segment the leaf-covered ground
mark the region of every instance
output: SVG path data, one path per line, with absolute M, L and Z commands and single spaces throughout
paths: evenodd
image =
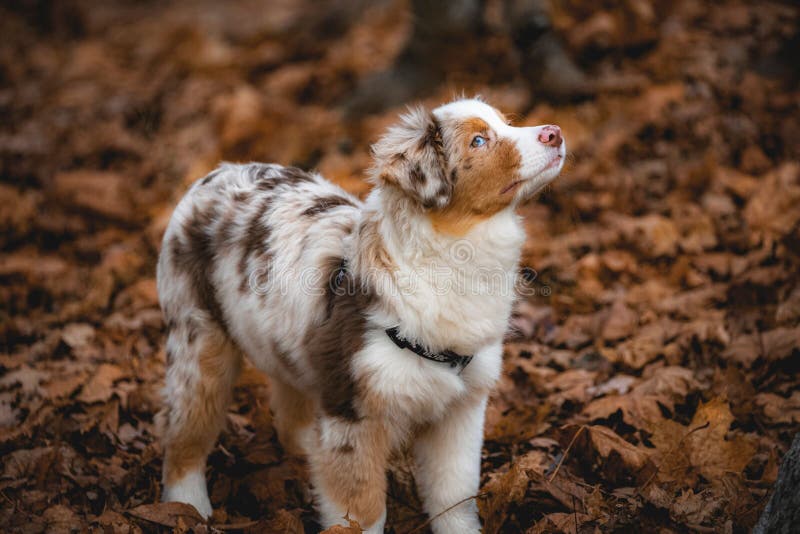
M 449 82 L 424 101 L 432 106 L 461 91 L 478 92 L 525 124 L 559 123 L 572 153 L 564 174 L 524 211 L 530 232 L 524 255 L 532 295 L 519 305 L 509 337 L 505 371 L 487 415 L 480 508 L 486 532 L 745 532 L 763 510 L 781 458 L 800 423 L 800 124 L 797 57 L 799 9 L 790 2 L 706 2 L 639 0 L 622 2 L 559 1 L 552 17 L 570 52 L 602 87 L 594 99 L 571 105 L 547 104 L 528 90 L 501 24 L 501 1 L 486 2 L 486 29 L 451 69 Z M 0 529 L 4 532 L 138 532 L 197 524 L 191 508 L 158 505 L 161 455 L 153 423 L 164 371 L 163 328 L 153 277 L 159 241 L 174 202 L 189 183 L 224 159 L 274 161 L 315 169 L 360 195 L 370 145 L 399 109 L 347 122 L 340 111 L 361 78 L 390 65 L 409 37 L 410 18 L 403 2 L 330 7 L 327 2 L 111 2 L 29 0 L 0 7 L 0 227 Z M 239 384 L 225 430 L 209 461 L 209 488 L 216 511 L 211 528 L 296 532 L 315 528 L 304 464 L 283 454 L 271 424 L 265 378 L 249 369 Z M 395 533 L 426 529 L 403 459 L 397 459 L 388 500 Z

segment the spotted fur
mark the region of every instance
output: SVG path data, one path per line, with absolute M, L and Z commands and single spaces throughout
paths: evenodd
M 204 480 L 205 460 L 222 425 L 243 357 L 270 375 L 275 427 L 286 450 L 307 455 L 322 525 L 342 524 L 347 513 L 370 532 L 382 532 L 385 519 L 386 462 L 394 449 L 411 445 L 417 464 L 417 482 L 435 532 L 477 532 L 480 526 L 474 504 L 464 500 L 478 491 L 483 420 L 488 393 L 500 374 L 502 341 L 512 306 L 520 249 L 524 240 L 523 225 L 513 208 L 559 173 L 566 148 L 546 146 L 536 140 L 541 128 L 514 128 L 493 108 L 477 100 L 459 100 L 431 111 L 412 110 L 374 146 L 373 190 L 364 203 L 317 175 L 294 168 L 262 164 L 224 165 L 196 182 L 178 204 L 166 231 L 158 266 L 158 290 L 167 325 L 165 406 L 159 416 L 164 446 L 164 499 L 191 503 L 206 517 L 212 512 Z M 397 347 L 384 332 L 397 326 L 399 334 L 436 352 L 447 349 L 475 356 L 462 373 Z M 492 284 L 469 285 L 488 270 L 500 275 Z M 478 147 L 473 141 L 477 134 L 487 140 Z M 436 516 L 462 499 L 464 503 Z

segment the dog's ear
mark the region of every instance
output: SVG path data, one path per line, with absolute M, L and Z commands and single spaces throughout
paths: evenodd
M 446 170 L 446 160 L 440 126 L 433 114 L 421 108 L 414 108 L 402 116 L 399 124 L 392 127 L 372 148 L 375 163 L 372 171 L 373 179 L 376 183 L 399 188 L 426 209 L 442 207 L 448 203 L 452 195 L 454 185 L 448 176 Z

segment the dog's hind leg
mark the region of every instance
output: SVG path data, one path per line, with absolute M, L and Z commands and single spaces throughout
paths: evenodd
M 226 412 L 231 400 L 232 390 L 241 368 L 242 357 L 240 352 L 216 323 L 201 317 L 188 316 L 170 327 L 167 345 L 168 368 L 164 393 L 165 405 L 158 417 L 164 449 L 163 480 L 164 486 L 163 500 L 184 502 L 193 505 L 203 516 L 208 517 L 213 513 L 206 487 L 205 474 L 206 460 L 225 421 Z
M 297 455 L 305 454 L 310 446 L 310 440 L 313 439 L 314 404 L 311 398 L 284 381 L 273 375 L 270 379 L 271 390 L 270 403 L 274 418 L 274 424 L 280 441 L 285 451 L 290 454 Z

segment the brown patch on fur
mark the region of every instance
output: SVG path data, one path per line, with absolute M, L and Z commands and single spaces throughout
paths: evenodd
M 502 188 L 512 182 L 518 174 L 521 163 L 521 157 L 515 143 L 508 139 L 497 137 L 483 120 L 475 118 L 465 120 L 456 126 L 452 146 L 455 153 L 450 159 L 454 166 L 451 171 L 457 178 L 450 203 L 442 209 L 431 212 L 429 216 L 436 231 L 458 236 L 466 234 L 475 225 L 489 218 L 509 205 L 513 198 L 511 194 L 501 194 Z M 489 141 L 485 148 L 470 148 L 471 140 L 478 134 L 488 136 Z
M 202 338 L 200 351 L 182 355 L 183 359 L 195 357 L 200 370 L 200 378 L 186 386 L 192 393 L 185 395 L 174 404 L 165 408 L 159 415 L 159 419 L 165 451 L 163 470 L 164 484 L 171 485 L 179 481 L 190 471 L 202 467 L 224 423 L 227 410 L 231 400 L 232 389 L 241 368 L 242 356 L 236 347 L 228 340 L 226 335 L 214 328 Z
M 438 120 L 431 114 L 429 119 L 430 121 L 425 136 L 420 139 L 419 149 L 421 150 L 430 145 L 440 152 L 443 148 L 443 142 L 441 130 Z
M 185 319 L 186 335 L 186 339 L 189 344 L 193 344 L 197 337 L 198 333 L 199 326 L 195 320 L 190 316 Z
M 462 140 L 466 140 L 467 146 L 471 141 L 473 136 L 479 134 L 488 135 L 491 130 L 488 124 L 483 120 L 479 118 L 468 118 L 459 123 L 456 127 L 457 134 Z
M 314 182 L 313 175 L 296 167 L 284 167 L 281 172 L 282 182 L 295 186 L 302 183 Z
M 391 258 L 385 248 L 379 231 L 377 219 L 366 218 L 361 221 L 359 226 L 360 260 L 365 266 L 391 273 L 395 272 L 396 268 Z
M 191 216 L 184 222 L 183 229 L 186 240 L 184 244 L 177 235 L 173 237 L 170 245 L 172 252 L 172 258 L 176 270 L 187 273 L 193 280 L 192 286 L 195 291 L 200 304 L 220 326 L 227 334 L 228 328 L 216 291 L 211 281 L 210 277 L 214 267 L 214 256 L 213 237 L 210 231 L 213 222 L 217 215 L 216 211 L 211 207 L 203 209 L 195 207 Z
M 355 449 L 352 444 L 348 443 L 346 444 L 341 446 L 337 448 L 336 447 L 336 452 L 345 454 L 349 454 L 354 453 Z
M 334 305 L 336 301 L 336 297 L 351 292 L 355 289 L 348 286 L 353 280 L 353 276 L 348 276 L 346 263 L 342 257 L 330 257 L 323 260 L 321 265 L 320 270 L 326 278 L 321 281 L 326 284 L 324 289 L 326 297 L 326 317 L 330 318 L 332 314 Z
M 393 185 L 397 186 L 397 181 L 392 173 L 384 172 L 379 175 L 379 180 L 387 184 Z
M 331 195 L 324 197 L 318 197 L 314 199 L 314 202 L 311 207 L 307 208 L 303 213 L 304 216 L 312 217 L 329 210 L 341 206 L 349 206 L 354 207 L 355 205 L 351 200 L 345 197 L 336 195 Z
M 267 245 L 267 241 L 271 233 L 271 229 L 264 223 L 263 216 L 270 208 L 272 201 L 272 197 L 266 197 L 262 202 L 249 221 L 244 238 L 242 241 L 242 254 L 238 265 L 241 278 L 239 289 L 241 293 L 247 293 L 250 288 L 250 272 L 248 269 L 248 259 L 255 254 L 259 254 L 263 264 L 262 267 L 268 269 L 269 265 L 270 253 Z
M 367 288 L 362 287 L 351 272 L 346 271 L 342 287 L 343 291 L 332 291 L 328 287 L 328 316 L 322 324 L 311 330 L 305 344 L 307 353 L 312 366 L 317 374 L 317 385 L 320 395 L 322 409 L 328 415 L 352 421 L 358 420 L 360 416 L 356 411 L 354 403 L 357 393 L 356 385 L 351 366 L 353 355 L 361 349 L 367 321 L 365 315 L 374 298 Z M 323 276 L 323 280 L 330 280 L 341 263 L 332 260 L 322 267 L 328 270 Z
M 412 168 L 410 172 L 410 176 L 412 183 L 419 185 L 424 186 L 426 181 L 426 177 L 423 173 L 419 165 L 415 164 Z
M 232 197 L 235 202 L 240 203 L 245 203 L 249 202 L 252 197 L 252 193 L 249 191 L 235 191 Z
M 233 243 L 234 239 L 235 215 L 235 211 L 228 211 L 225 215 L 218 228 L 216 242 L 219 249 L 227 248 Z
M 250 175 L 257 188 L 262 191 L 269 191 L 280 185 L 286 185 L 295 186 L 313 181 L 313 175 L 295 167 L 284 167 L 276 170 L 275 167 L 263 164 L 252 164 L 249 168 Z
M 207 185 L 213 181 L 220 173 L 221 175 L 222 169 L 218 168 L 208 174 L 202 179 L 201 184 L 202 185 Z
M 379 182 L 399 189 L 419 205 L 427 209 L 435 207 L 438 202 L 446 201 L 446 196 L 438 198 L 434 191 L 442 191 L 442 186 L 451 187 L 448 175 L 445 171 L 446 162 L 441 127 L 432 113 L 417 109 L 402 117 L 401 123 L 393 128 L 372 147 L 375 164 L 372 172 Z
M 347 426 L 335 434 L 348 438 L 344 445 L 328 449 L 320 448 L 314 451 L 312 461 L 312 469 L 315 469 L 321 486 L 326 495 L 351 517 L 357 520 L 362 528 L 368 528 L 381 518 L 385 510 L 387 481 L 386 476 L 387 460 L 389 456 L 389 442 L 388 435 L 380 420 L 371 419 L 353 423 L 343 423 Z

